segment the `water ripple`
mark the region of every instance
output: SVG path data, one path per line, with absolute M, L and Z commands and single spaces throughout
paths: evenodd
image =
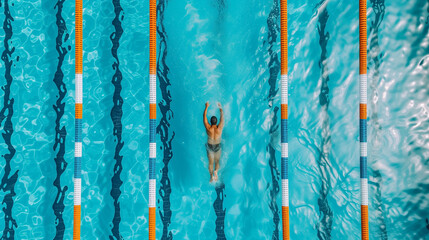
M 62 66 L 66 55 L 71 46 L 66 47 L 62 45 L 69 39 L 69 35 L 64 18 L 62 16 L 63 5 L 66 0 L 58 0 L 54 8 L 57 8 L 56 19 L 56 24 L 58 30 L 56 40 L 56 50 L 58 54 L 58 63 L 54 77 L 54 82 L 58 90 L 58 96 L 56 103 L 53 107 L 56 113 L 55 126 L 55 142 L 53 147 L 53 151 L 57 151 L 55 158 L 54 157 L 56 168 L 56 177 L 53 184 L 57 190 L 55 200 L 52 206 L 56 219 L 56 229 L 55 240 L 60 240 L 64 238 L 65 225 L 63 217 L 63 213 L 65 208 L 64 201 L 68 187 L 66 186 L 62 187 L 61 182 L 61 177 L 68 165 L 64 158 L 65 152 L 65 147 L 67 132 L 65 126 L 61 126 L 61 122 L 65 109 L 65 104 L 63 101 L 67 93 L 66 85 L 64 82 L 64 74 L 62 70 Z
M 384 0 L 371 0 L 372 6 L 372 10 L 375 14 L 374 18 L 371 22 L 370 30 L 369 49 L 369 66 L 370 70 L 369 75 L 370 84 L 369 91 L 369 96 L 372 101 L 369 100 L 371 112 L 370 116 L 371 122 L 372 133 L 370 138 L 372 143 L 371 158 L 373 163 L 370 169 L 373 169 L 372 176 L 370 183 L 374 189 L 370 192 L 374 192 L 374 210 L 377 215 L 378 227 L 379 233 L 372 233 L 377 234 L 377 238 L 385 240 L 388 239 L 387 232 L 387 227 L 385 217 L 385 205 L 383 204 L 382 191 L 381 187 L 383 183 L 381 171 L 378 167 L 377 161 L 383 157 L 376 153 L 379 153 L 381 147 L 380 143 L 381 125 L 379 119 L 378 107 L 377 103 L 379 94 L 377 89 L 380 79 L 380 68 L 383 58 L 383 54 L 380 49 L 379 40 L 380 27 L 383 21 L 385 13 L 385 7 Z
M 13 64 L 12 55 L 16 49 L 8 44 L 13 35 L 12 24 L 13 18 L 10 13 L 9 0 L 4 0 L 4 11 L 5 19 L 3 23 L 3 28 L 5 33 L 4 44 L 5 49 L 2 54 L 1 59 L 3 60 L 5 67 L 5 74 L 6 84 L 1 88 L 4 92 L 4 102 L 3 107 L 0 112 L 0 127 L 3 122 L 5 120 L 3 127 L 4 132 L 2 136 L 9 152 L 1 157 L 5 158 L 4 174 L 1 180 L 0 189 L 4 191 L 6 194 L 3 199 L 2 203 L 7 205 L 3 208 L 5 223 L 5 225 L 1 239 L 14 240 L 15 228 L 18 227 L 17 223 L 12 214 L 12 210 L 14 203 L 13 197 L 16 195 L 15 190 L 15 184 L 18 179 L 18 170 L 11 176 L 9 176 L 11 172 L 11 162 L 16 152 L 16 150 L 12 144 L 12 135 L 14 131 L 12 120 L 14 110 L 13 105 L 15 99 L 10 97 L 11 93 L 11 87 L 13 80 L 11 73 L 11 69 Z M 5 115 L 6 111 L 8 115 Z M 1 8 L 1 1 L 0 6 Z
M 112 78 L 112 84 L 114 85 L 113 104 L 110 115 L 113 123 L 113 136 L 114 134 L 116 144 L 114 157 L 115 161 L 114 169 L 114 173 L 111 180 L 112 184 L 112 188 L 110 194 L 114 201 L 114 216 L 112 222 L 113 226 L 111 230 L 112 234 L 108 238 L 112 240 L 115 239 L 119 240 L 124 238 L 120 235 L 121 211 L 119 199 L 121 195 L 121 187 L 123 182 L 120 177 L 121 173 L 123 169 L 122 164 L 123 157 L 120 153 L 125 143 L 122 139 L 122 118 L 123 112 L 122 108 L 124 101 L 121 95 L 122 87 L 122 81 L 123 77 L 119 67 L 120 63 L 118 55 L 118 50 L 120 46 L 120 40 L 123 33 L 122 22 L 124 17 L 123 14 L 123 10 L 121 6 L 120 0 L 113 0 L 113 2 L 115 17 L 111 24 L 115 27 L 115 31 L 110 36 L 112 44 L 111 52 L 115 60 L 112 66 L 115 72 Z
M 222 182 L 215 188 L 217 196 L 216 199 L 213 204 L 213 207 L 215 211 L 216 217 L 216 227 L 215 229 L 217 237 L 217 240 L 226 240 L 226 238 L 224 230 L 224 224 L 226 208 L 224 210 L 223 203 L 225 196 L 224 194 L 225 186 Z
M 276 153 L 275 145 L 273 147 L 273 139 L 278 135 L 279 125 L 277 122 L 277 113 L 279 109 L 277 106 L 273 108 L 273 102 L 279 90 L 277 86 L 277 82 L 280 70 L 280 63 L 277 51 L 275 49 L 280 28 L 279 24 L 280 12 L 278 0 L 274 0 L 272 7 L 267 20 L 268 30 L 268 45 L 269 43 L 268 53 L 270 57 L 268 65 L 269 67 L 269 78 L 268 82 L 270 87 L 269 93 L 267 98 L 270 111 L 273 111 L 270 122 L 272 123 L 269 129 L 270 141 L 266 148 L 269 158 L 269 163 L 271 175 L 271 183 L 268 184 L 270 198 L 269 207 L 273 215 L 272 220 L 274 224 L 274 229 L 272 235 L 272 239 L 275 240 L 280 239 L 279 236 L 280 211 L 277 202 L 277 197 L 280 191 L 280 186 L 279 182 L 280 176 L 279 170 L 277 166 Z
M 331 239 L 331 235 L 333 220 L 333 214 L 327 198 L 331 189 L 329 170 L 332 168 L 329 155 L 331 150 L 331 144 L 330 121 L 328 110 L 330 101 L 329 96 L 329 88 L 328 84 L 329 78 L 329 72 L 327 62 L 327 45 L 330 37 L 329 32 L 326 32 L 326 26 L 329 16 L 326 6 L 324 7 L 319 14 L 318 20 L 319 24 L 317 29 L 319 34 L 319 42 L 321 49 L 321 54 L 319 62 L 319 66 L 322 70 L 321 75 L 321 80 L 322 80 L 319 98 L 319 103 L 322 109 L 321 113 L 322 123 L 322 140 L 320 148 L 318 167 L 320 172 L 320 176 L 322 183 L 319 195 L 318 202 L 319 210 L 322 215 L 317 227 L 317 235 L 319 239 Z
M 160 122 L 156 130 L 161 139 L 163 152 L 163 161 L 164 165 L 161 171 L 162 175 L 160 181 L 159 194 L 162 200 L 162 209 L 160 209 L 161 220 L 163 224 L 162 240 L 169 240 L 173 239 L 173 234 L 169 228 L 171 221 L 172 213 L 171 209 L 170 196 L 172 191 L 170 179 L 168 174 L 169 170 L 168 168 L 169 163 L 173 156 L 172 142 L 176 133 L 173 131 L 170 137 L 170 121 L 174 116 L 171 106 L 172 99 L 170 89 L 171 84 L 168 75 L 169 69 L 166 63 L 166 58 L 168 53 L 167 48 L 167 34 L 164 25 L 164 13 L 167 2 L 166 0 L 160 0 L 157 7 L 158 19 L 159 20 L 157 28 L 157 32 L 159 36 L 159 53 L 157 73 L 159 83 L 162 96 L 162 99 L 158 105 L 162 115 Z

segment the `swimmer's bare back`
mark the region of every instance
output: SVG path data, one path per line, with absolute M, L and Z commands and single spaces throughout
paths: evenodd
M 203 116 L 203 120 L 206 131 L 208 138 L 206 146 L 208 159 L 209 159 L 209 172 L 211 177 L 210 182 L 219 180 L 217 173 L 220 165 L 219 163 L 221 151 L 221 140 L 224 123 L 223 111 L 220 102 L 218 105 L 220 112 L 220 120 L 218 125 L 216 116 L 212 116 L 209 123 L 207 116 L 207 111 L 209 106 L 209 102 L 206 102 Z M 216 166 L 213 172 L 213 163 Z

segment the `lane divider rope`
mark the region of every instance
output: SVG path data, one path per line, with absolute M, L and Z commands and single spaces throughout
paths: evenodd
M 75 156 L 74 165 L 74 176 L 73 180 L 74 184 L 74 211 L 73 240 L 80 240 L 81 222 L 81 170 L 82 148 L 82 126 L 83 104 L 83 79 L 82 58 L 83 54 L 82 49 L 82 0 L 76 0 L 75 3 L 75 147 L 74 158 Z
M 359 74 L 360 98 L 360 102 L 359 106 L 360 110 L 360 146 L 360 169 L 361 191 L 361 236 L 362 240 L 369 240 L 368 205 L 368 184 L 367 161 L 367 15 L 367 0 L 359 0 L 359 59 L 360 57 L 359 65 L 360 69 Z
M 156 24 L 157 20 L 156 11 L 156 0 L 150 0 L 149 7 L 149 68 L 149 93 L 150 97 L 149 120 L 149 188 L 149 240 L 156 240 L 156 174 L 155 170 L 156 164 L 156 96 Z
M 288 65 L 288 48 L 287 44 L 288 40 L 287 31 L 287 0 L 281 0 L 280 3 L 281 27 L 280 25 L 281 33 L 281 174 L 282 184 L 282 212 L 283 234 L 283 240 L 290 240 L 289 219 L 289 204 L 288 181 Z

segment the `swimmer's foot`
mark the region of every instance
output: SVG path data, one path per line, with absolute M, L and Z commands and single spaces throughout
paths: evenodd
M 212 183 L 214 179 L 212 174 L 210 178 L 210 183 Z
M 218 181 L 218 176 L 217 171 L 214 171 L 213 175 L 214 174 L 213 180 L 215 181 Z

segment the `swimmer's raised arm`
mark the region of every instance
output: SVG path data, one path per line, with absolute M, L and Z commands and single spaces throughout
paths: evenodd
M 205 108 L 203 115 L 203 119 L 204 125 L 207 130 L 210 128 L 210 124 L 208 122 L 207 116 L 207 112 L 209 105 L 208 101 L 207 103 L 206 101 Z
M 223 111 L 222 107 L 220 103 L 218 103 L 218 105 L 220 112 L 220 121 L 218 127 L 218 128 L 222 129 L 224 126 L 224 120 Z

